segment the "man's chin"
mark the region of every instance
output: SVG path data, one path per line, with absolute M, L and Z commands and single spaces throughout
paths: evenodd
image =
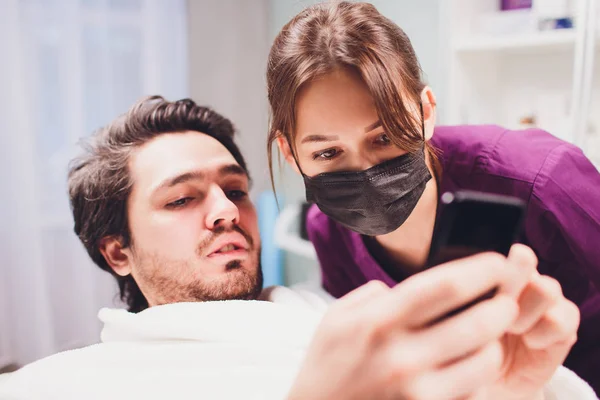
M 246 260 L 233 260 L 224 265 L 225 273 L 222 273 L 203 283 L 202 288 L 197 288 L 195 295 L 199 301 L 238 300 L 254 300 L 259 297 L 263 287 L 263 276 L 261 267 Z
M 232 260 L 225 265 L 225 270 L 228 271 L 238 270 L 243 267 L 243 262 L 240 260 Z

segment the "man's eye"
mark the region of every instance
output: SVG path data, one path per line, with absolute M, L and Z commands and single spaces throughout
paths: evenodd
M 324 151 L 315 153 L 313 156 L 313 160 L 320 159 L 329 160 L 333 158 L 339 153 L 338 150 L 334 149 L 329 149 Z
M 391 140 L 387 134 L 384 133 L 377 137 L 376 142 L 381 145 L 387 145 L 391 143 Z
M 232 200 L 239 200 L 243 199 L 247 197 L 247 192 L 240 190 L 231 190 L 227 192 L 227 194 L 228 198 Z
M 167 207 L 170 208 L 180 208 L 184 206 L 194 199 L 191 197 L 185 197 L 183 198 L 182 198 L 167 204 Z

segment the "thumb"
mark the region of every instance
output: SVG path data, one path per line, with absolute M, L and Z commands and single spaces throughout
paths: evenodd
M 538 275 L 537 269 L 538 261 L 537 257 L 531 248 L 522 244 L 516 244 L 511 247 L 508 257 L 509 266 L 515 269 L 515 275 L 517 278 L 512 282 L 510 282 L 505 292 L 510 295 L 515 296 L 519 296 L 522 291 L 534 275 Z

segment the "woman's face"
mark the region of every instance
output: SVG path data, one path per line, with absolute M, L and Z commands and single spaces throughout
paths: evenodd
M 296 103 L 296 128 L 295 145 L 300 166 L 304 175 L 313 176 L 324 172 L 345 171 L 357 171 L 364 170 L 405 153 L 406 152 L 393 144 L 381 125 L 374 102 L 366 85 L 355 72 L 347 69 L 339 69 L 312 82 L 300 90 Z M 295 168 L 295 163 L 286 140 L 280 137 L 278 144 L 287 161 Z M 415 115 L 419 120 L 421 115 Z

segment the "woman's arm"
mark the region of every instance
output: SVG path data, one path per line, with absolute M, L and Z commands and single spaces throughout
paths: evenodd
M 562 247 L 566 250 L 559 251 L 562 260 L 554 260 L 565 264 L 564 267 L 586 278 L 595 289 L 595 293 L 587 293 L 589 285 L 581 285 L 581 298 L 588 297 L 579 305 L 582 318 L 578 341 L 566 362 L 567 366 L 588 382 L 596 391 L 600 390 L 600 375 L 597 371 L 600 366 L 600 348 L 598 344 L 600 340 L 600 258 L 600 174 L 579 148 L 565 143 L 551 151 L 535 181 L 531 203 L 537 202 L 549 224 L 548 241 L 556 234 L 559 240 L 541 244 L 551 246 L 553 252 Z
M 598 290 L 600 290 L 600 174 L 579 148 L 566 144 L 556 148 L 548 157 L 534 184 L 532 201 L 539 201 L 561 233 L 572 255 Z

